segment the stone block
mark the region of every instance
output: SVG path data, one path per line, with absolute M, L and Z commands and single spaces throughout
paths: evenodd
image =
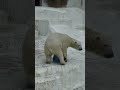
M 37 28 L 37 30 L 39 34 L 37 34 L 43 36 L 47 35 L 47 34 L 49 30 L 49 24 L 48 20 L 35 20 L 35 24 Z

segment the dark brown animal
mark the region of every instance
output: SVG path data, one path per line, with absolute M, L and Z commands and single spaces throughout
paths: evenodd
M 101 33 L 95 31 L 87 27 L 85 27 L 85 40 L 86 50 L 89 51 L 90 51 L 97 54 L 98 55 L 102 56 L 106 58 L 110 58 L 114 56 L 112 48 L 111 42 L 109 38 L 105 37 L 106 36 Z

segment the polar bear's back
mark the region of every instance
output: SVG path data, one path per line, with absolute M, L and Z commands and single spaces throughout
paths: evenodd
M 59 33 L 52 33 L 48 36 L 48 40 L 50 38 L 57 40 L 55 39 L 59 40 L 57 39 L 63 40 L 69 38 L 69 36 L 65 34 Z
M 49 48 L 54 49 L 60 47 L 62 47 L 63 44 L 69 40 L 67 39 L 71 39 L 70 38 L 68 35 L 59 33 L 51 33 L 46 40 L 45 45 L 46 47 L 47 45 L 47 48 L 51 49 Z
M 50 43 L 48 42 L 55 43 L 57 43 L 55 44 L 60 43 L 65 41 L 69 38 L 70 38 L 68 35 L 59 33 L 51 33 L 48 37 L 46 41 L 47 44 L 47 42 Z

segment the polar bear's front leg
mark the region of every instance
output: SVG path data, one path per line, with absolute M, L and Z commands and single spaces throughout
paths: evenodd
M 55 54 L 59 57 L 60 60 L 60 64 L 62 65 L 65 65 L 65 63 L 62 50 L 61 49 L 57 50 L 60 51 Z
M 63 54 L 65 62 L 67 62 L 67 48 L 65 48 L 61 51 L 63 51 Z
M 50 51 L 45 47 L 44 46 L 44 50 L 46 58 L 46 63 L 49 64 L 51 63 L 51 55 L 52 55 Z

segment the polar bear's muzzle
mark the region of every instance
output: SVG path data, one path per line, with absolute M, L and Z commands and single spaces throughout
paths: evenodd
M 83 50 L 81 45 L 80 43 L 77 47 L 77 48 L 79 51 Z
M 83 48 L 79 48 L 80 52 L 82 49 Z

